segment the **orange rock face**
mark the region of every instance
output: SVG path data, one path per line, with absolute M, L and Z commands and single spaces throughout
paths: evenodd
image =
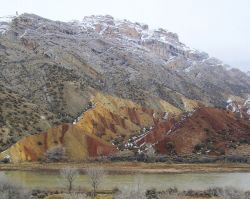
M 43 157 L 46 151 L 56 146 L 61 146 L 65 148 L 66 154 L 69 160 L 83 160 L 89 157 L 112 154 L 117 151 L 116 146 L 112 145 L 112 140 L 117 137 L 123 135 L 125 138 L 133 134 L 137 134 L 142 127 L 148 127 L 156 125 L 163 115 L 165 109 L 163 106 L 163 111 L 158 111 L 148 108 L 143 107 L 129 100 L 122 99 L 112 96 L 97 94 L 94 98 L 95 106 L 83 113 L 80 120 L 75 124 L 64 124 L 50 129 L 46 132 L 36 135 L 28 136 L 22 139 L 1 154 L 1 157 L 10 156 L 13 162 L 24 161 L 35 161 Z M 180 111 L 174 107 L 171 110 L 171 112 Z
M 87 134 L 83 132 L 83 130 L 75 125 L 67 124 L 63 124 L 56 127 L 50 129 L 46 132 L 36 135 L 28 136 L 24 138 L 18 142 L 8 149 L 8 153 L 11 158 L 13 162 L 26 161 L 35 161 L 43 157 L 44 153 L 48 150 L 56 146 L 61 146 L 65 148 L 66 157 L 72 160 L 83 160 L 90 157 L 101 155 L 113 154 L 116 150 L 111 144 L 104 142 L 96 136 Z
M 165 122 L 160 123 L 153 128 L 151 132 L 145 136 L 143 140 L 140 140 L 140 144 L 144 142 L 154 144 L 157 152 L 163 154 L 169 154 L 173 149 L 176 154 L 186 154 L 199 153 L 211 155 L 219 155 L 226 154 L 233 148 L 250 141 L 250 124 L 249 120 L 240 118 L 229 111 L 213 108 L 202 107 L 191 113 L 182 115 L 177 118 L 173 118 Z M 169 148 L 170 142 L 172 146 L 170 150 Z
M 131 137 L 135 137 L 134 142 L 138 147 L 148 143 L 153 145 L 158 153 L 163 154 L 184 154 L 201 153 L 211 155 L 219 155 L 231 151 L 232 144 L 236 145 L 243 139 L 250 142 L 250 125 L 249 120 L 239 118 L 234 114 L 229 111 L 219 109 L 202 107 L 198 108 L 194 111 L 182 113 L 176 108 L 169 105 L 165 102 L 155 100 L 155 107 L 161 107 L 156 109 L 143 107 L 129 100 L 118 98 L 113 96 L 105 95 L 99 93 L 94 96 L 92 100 L 95 105 L 90 109 L 83 113 L 75 124 L 62 124 L 38 135 L 32 135 L 25 137 L 0 154 L 0 158 L 8 156 L 13 162 L 26 161 L 36 161 L 44 157 L 44 154 L 50 149 L 57 146 L 62 146 L 65 150 L 68 160 L 84 160 L 90 157 L 94 157 L 102 155 L 111 155 L 118 151 L 117 147 L 111 143 L 117 138 L 123 138 L 126 143 Z M 196 106 L 195 102 L 185 99 L 185 103 L 189 109 Z M 149 129 L 142 133 L 141 129 Z

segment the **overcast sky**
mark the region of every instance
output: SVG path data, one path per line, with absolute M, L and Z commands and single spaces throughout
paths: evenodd
M 26 12 L 36 14 L 48 18 L 56 20 L 67 21 L 74 19 L 81 20 L 84 16 L 93 15 L 103 15 L 108 14 L 119 19 L 127 19 L 136 22 L 143 22 L 154 28 L 161 27 L 178 34 L 181 41 L 191 47 L 207 52 L 212 56 L 216 57 L 233 66 L 241 69 L 245 71 L 250 71 L 250 0 L 0 0 L 0 16 L 10 15 L 14 15 L 17 10 L 20 13 Z

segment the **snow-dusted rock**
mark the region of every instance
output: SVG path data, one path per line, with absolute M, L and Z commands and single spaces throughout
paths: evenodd
M 14 16 L 6 16 L 4 17 L 0 17 L 0 35 L 5 33 L 5 32 L 9 30 L 11 21 L 14 19 Z
M 0 53 L 1 59 L 0 68 L 1 74 L 0 84 L 38 104 L 55 112 L 61 116 L 69 116 L 73 121 L 82 110 L 83 104 L 89 100 L 89 95 L 94 89 L 121 97 L 130 99 L 142 104 L 146 104 L 153 108 L 161 109 L 161 107 L 154 107 L 150 100 L 155 97 L 166 101 L 180 109 L 186 110 L 182 99 L 184 95 L 188 98 L 198 100 L 206 105 L 224 106 L 228 96 L 232 95 L 242 97 L 246 94 L 250 94 L 250 77 L 238 70 L 233 69 L 227 70 L 222 62 L 215 58 L 210 58 L 208 54 L 189 47 L 179 41 L 178 35 L 163 29 L 151 29 L 147 24 L 135 23 L 125 20 L 117 20 L 110 16 L 89 16 L 80 21 L 63 22 L 46 19 L 33 14 L 23 14 L 13 18 L 11 22 L 2 22 L 2 26 L 4 30 L 4 35 L 0 35 Z M 67 91 L 58 89 L 58 84 L 63 84 L 69 93 L 78 96 L 66 100 L 67 95 L 59 94 Z M 62 110 L 65 100 L 70 105 L 63 112 Z M 51 92 L 50 88 L 56 90 L 56 92 Z M 8 24 L 8 31 L 6 31 L 6 23 Z

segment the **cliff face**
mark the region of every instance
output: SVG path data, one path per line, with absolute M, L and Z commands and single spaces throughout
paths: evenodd
M 38 159 L 46 150 L 38 150 L 37 155 L 27 155 L 23 147 L 27 141 L 19 140 L 26 135 L 37 133 L 34 137 L 40 137 L 40 131 L 45 132 L 53 126 L 60 123 L 74 123 L 72 132 L 82 131 L 84 135 L 93 135 L 109 147 L 114 140 L 119 142 L 121 148 L 132 135 L 161 123 L 162 118 L 176 117 L 184 112 L 203 106 L 218 107 L 226 107 L 228 98 L 233 97 L 239 102 L 244 101 L 250 93 L 250 78 L 247 74 L 235 69 L 228 70 L 226 65 L 216 58 L 212 58 L 207 54 L 190 48 L 179 41 L 177 34 L 162 29 L 152 30 L 145 24 L 135 23 L 125 20 L 116 20 L 110 16 L 95 16 L 85 17 L 82 21 L 62 22 L 49 20 L 32 14 L 23 14 L 0 22 L 0 100 L 4 102 L 0 104 L 1 115 L 0 126 L 0 132 L 3 137 L 1 142 L 2 151 L 18 140 L 24 144 L 18 143 L 22 149 L 21 160 Z M 244 108 L 244 117 L 249 115 L 249 110 Z M 33 135 L 24 139 L 33 139 Z M 84 155 L 80 158 L 85 158 L 89 155 Z M 6 93 L 10 93 L 8 98 Z

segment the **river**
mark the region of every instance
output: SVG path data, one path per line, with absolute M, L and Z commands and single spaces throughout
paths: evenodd
M 143 184 L 147 188 L 154 187 L 159 190 L 163 190 L 169 187 L 176 187 L 180 190 L 186 190 L 190 189 L 197 190 L 204 190 L 210 187 L 221 187 L 232 186 L 244 190 L 250 190 L 250 173 L 183 173 L 181 174 L 143 174 L 137 175 L 121 174 L 113 175 L 115 174 L 105 176 L 101 185 L 101 189 L 111 189 L 115 187 L 121 188 L 127 186 L 133 186 L 135 182 Z M 9 179 L 13 181 L 22 183 L 25 187 L 32 188 L 59 188 L 64 186 L 63 181 L 58 172 L 34 171 L 1 171 L 0 174 L 6 175 Z M 88 177 L 82 173 L 78 178 L 74 187 L 89 188 Z

